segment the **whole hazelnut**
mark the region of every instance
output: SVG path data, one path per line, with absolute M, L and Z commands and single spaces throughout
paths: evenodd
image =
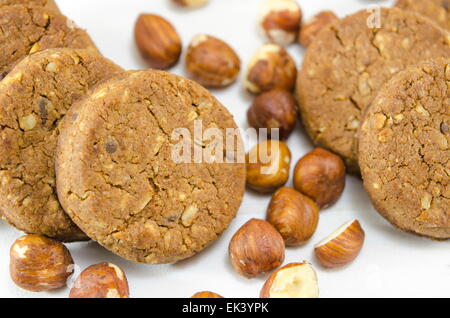
M 297 190 L 311 198 L 317 203 L 320 208 L 327 208 L 336 202 L 342 194 L 345 187 L 346 168 L 342 159 L 338 156 L 322 148 L 316 148 L 298 161 L 294 171 L 294 185 Z
M 297 119 L 297 104 L 293 95 L 289 92 L 277 89 L 263 93 L 256 97 L 248 112 L 248 122 L 250 126 L 259 129 L 264 128 L 268 129 L 268 137 L 271 138 L 271 129 L 279 129 L 279 136 L 280 140 L 286 140 L 294 130 Z
M 299 42 L 303 47 L 308 47 L 321 30 L 326 26 L 332 22 L 338 19 L 338 18 L 333 12 L 329 11 L 322 11 L 316 15 L 309 21 L 303 24 L 300 30 L 299 37 Z
M 123 270 L 116 265 L 104 262 L 93 265 L 85 269 L 76 280 L 70 292 L 69 298 L 129 298 L 129 289 L 127 279 Z
M 141 14 L 138 18 L 135 25 L 135 41 L 143 57 L 149 64 L 152 68 L 161 69 L 167 69 L 177 63 L 180 57 L 182 49 L 181 39 L 172 24 L 162 17 L 154 14 Z
M 247 278 L 252 278 L 258 275 L 272 270 L 280 266 L 284 260 L 285 254 L 285 247 L 283 239 L 276 229 L 269 223 L 265 221 L 257 219 L 251 219 L 239 229 L 233 237 L 229 245 L 229 252 L 231 264 L 237 273 Z
M 283 89 L 289 91 L 293 91 L 295 85 L 297 73 L 295 62 L 286 50 L 277 44 L 269 43 L 262 46 L 253 57 L 248 65 L 244 79 L 244 85 L 249 92 L 257 94 L 275 89 Z
M 224 297 L 216 293 L 208 291 L 202 291 L 204 292 L 199 292 L 193 295 L 191 298 L 205 298 L 209 299 L 218 298 L 224 298 Z
M 296 41 L 302 18 L 302 11 L 298 4 L 293 0 L 266 0 L 261 8 L 259 15 L 259 25 L 263 33 L 270 41 L 278 44 L 284 46 L 291 44 Z
M 68 278 L 73 273 L 74 267 L 74 263 L 69 251 L 61 242 L 39 235 L 26 235 L 16 240 L 10 250 L 10 275 L 15 284 L 24 289 L 35 292 L 48 291 L 61 288 L 65 286 Z
M 315 232 L 317 228 L 319 217 L 319 209 L 315 202 L 300 193 L 294 189 L 286 187 L 282 187 L 273 196 L 268 208 L 267 215 L 267 219 L 281 234 L 287 246 L 298 246 L 310 239 Z
M 289 178 L 289 174 L 291 158 L 291 153 L 285 142 L 274 140 L 267 140 L 253 147 L 246 156 L 247 168 L 247 185 L 254 190 L 261 193 L 272 193 L 285 184 Z
M 180 6 L 185 7 L 197 7 L 202 6 L 209 2 L 209 0 L 172 0 L 173 2 L 174 3 Z
M 186 67 L 190 77 L 203 86 L 216 88 L 225 87 L 233 83 L 236 79 L 240 71 L 241 64 L 238 56 L 234 50 L 225 42 L 217 38 L 205 34 L 201 34 L 194 37 L 188 48 L 186 56 Z

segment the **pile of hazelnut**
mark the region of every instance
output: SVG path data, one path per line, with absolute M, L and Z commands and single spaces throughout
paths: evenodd
M 285 247 L 300 247 L 312 237 L 318 227 L 320 210 L 330 207 L 338 200 L 344 191 L 346 170 L 342 159 L 324 149 L 318 148 L 312 151 L 299 160 L 294 169 L 294 188 L 284 187 L 290 178 L 291 152 L 285 142 L 294 130 L 298 117 L 296 100 L 293 94 L 297 75 L 296 64 L 284 47 L 297 41 L 306 48 L 321 29 L 337 17 L 330 11 L 321 12 L 308 23 L 302 23 L 302 12 L 295 0 L 265 0 L 259 16 L 259 26 L 268 42 L 259 49 L 249 63 L 244 76 L 244 87 L 256 97 L 248 111 L 248 124 L 256 129 L 268 128 L 268 140 L 257 144 L 247 155 L 247 186 L 255 191 L 273 195 L 267 210 L 266 220 L 252 219 L 242 226 L 233 237 L 229 245 L 230 262 L 237 273 L 247 278 L 251 278 L 273 271 L 262 288 L 260 295 L 265 298 L 286 297 L 318 297 L 319 291 L 316 273 L 309 262 L 291 263 L 279 268 L 284 263 Z M 114 264 L 102 263 L 90 266 L 81 273 L 72 285 L 70 280 L 75 268 L 73 260 L 67 248 L 61 243 L 52 239 L 36 235 L 25 235 L 12 245 L 10 253 L 10 273 L 13 280 L 18 286 L 31 291 L 48 291 L 71 285 L 70 297 L 79 298 L 129 298 L 129 289 L 124 271 Z M 241 70 L 241 62 L 235 51 L 224 41 L 207 34 L 199 34 L 192 39 L 185 55 L 185 66 L 189 77 L 208 88 L 224 88 L 235 82 Z M 154 14 L 141 14 L 136 21 L 135 34 L 136 45 L 151 68 L 167 70 L 179 61 L 182 51 L 182 41 L 173 25 L 162 17 Z M 348 264 L 357 257 L 364 243 L 364 232 L 357 219 L 347 223 L 315 246 L 315 256 L 324 267 L 333 268 Z M 209 0 L 170 0 L 177 5 L 187 7 L 198 7 L 206 4 Z M 216 293 L 206 291 L 195 294 L 192 298 L 224 298 Z M 271 162 L 260 161 L 260 154 L 269 151 Z M 270 134 L 274 128 L 279 130 L 279 140 Z

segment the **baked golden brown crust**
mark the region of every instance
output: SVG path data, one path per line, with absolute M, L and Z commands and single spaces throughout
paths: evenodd
M 59 123 L 73 102 L 85 94 L 90 87 L 123 70 L 113 63 L 90 50 L 58 49 L 51 49 L 31 55 L 22 60 L 0 83 L 0 205 L 5 219 L 19 229 L 29 233 L 40 234 L 66 241 L 86 239 L 85 235 L 73 224 L 60 207 L 56 195 L 53 157 L 59 132 Z
M 450 75 L 450 59 L 442 59 L 428 62 L 399 73 L 383 87 L 371 106 L 367 109 L 361 129 L 359 147 L 359 160 L 365 187 L 378 211 L 392 223 L 401 229 L 435 239 L 450 239 Z
M 371 12 L 361 11 L 329 25 L 322 30 L 307 51 L 297 85 L 297 92 L 301 113 L 306 129 L 315 143 L 331 150 L 344 158 L 350 171 L 355 172 L 359 170 L 357 162 L 356 137 L 361 121 L 362 112 L 372 101 L 383 84 L 398 72 L 423 60 L 440 57 L 450 57 L 450 35 L 429 20 L 415 13 L 394 8 L 392 9 L 381 9 L 381 29 L 369 28 L 367 22 L 377 22 L 371 20 Z
M 59 10 L 54 0 L 0 0 L 0 7 L 15 5 L 39 6 L 41 6 L 49 8 L 54 10 L 59 11 Z
M 64 123 L 58 146 L 56 165 L 58 196 L 64 208 L 74 221 L 87 235 L 118 255 L 133 261 L 147 263 L 169 263 L 189 257 L 202 250 L 218 237 L 227 227 L 236 214 L 241 202 L 245 187 L 245 164 L 215 163 L 176 163 L 172 157 L 172 146 L 180 141 L 171 136 L 175 129 L 188 128 L 193 137 L 194 121 L 202 121 L 203 131 L 207 128 L 218 128 L 224 133 L 225 128 L 236 128 L 236 124 L 227 110 L 206 90 L 192 81 L 164 72 L 148 70 L 149 71 L 130 72 L 102 84 L 72 108 Z M 200 150 L 213 144 L 196 139 L 188 148 Z M 224 149 L 220 147 L 219 155 L 224 156 Z
M 52 9 L 40 7 L 28 7 L 16 5 L 0 8 L 0 27 L 2 31 L 0 34 L 0 43 L 2 43 L 2 48 L 0 51 L 0 79 L 4 77 L 14 64 L 24 57 L 32 53 L 49 48 L 53 48 L 66 47 L 80 49 L 91 49 L 96 51 L 95 45 L 85 31 L 75 26 L 75 24 L 64 16 Z
M 450 30 L 450 0 L 398 0 L 395 6 L 401 9 L 414 11 L 429 18 L 438 24 L 445 29 Z

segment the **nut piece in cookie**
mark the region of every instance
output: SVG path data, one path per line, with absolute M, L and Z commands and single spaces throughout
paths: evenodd
M 95 264 L 85 269 L 76 280 L 70 292 L 69 298 L 129 298 L 129 289 L 127 279 L 123 270 L 116 265 L 104 262 L 104 263 Z
M 236 79 L 240 71 L 241 63 L 239 58 L 235 51 L 225 42 L 217 38 L 204 34 L 199 34 L 193 38 L 187 50 L 186 57 L 186 68 L 191 78 L 200 84 L 206 87 L 219 88 L 231 85 Z
M 331 268 L 341 267 L 353 261 L 359 254 L 364 244 L 365 234 L 358 220 L 352 220 L 342 226 L 322 241 L 315 246 L 315 254 L 317 258 L 324 267 Z
M 250 152 L 246 155 L 247 169 L 247 185 L 252 189 L 258 192 L 265 193 L 272 193 L 285 184 L 289 178 L 291 158 L 291 153 L 288 147 L 284 142 L 275 140 L 268 140 L 258 144 L 250 150 Z
M 302 12 L 295 0 L 265 0 L 259 12 L 259 26 L 263 34 L 272 42 L 285 46 L 296 41 L 302 18 Z
M 343 160 L 338 156 L 322 148 L 316 148 L 299 160 L 294 171 L 294 185 L 297 190 L 311 198 L 317 203 L 320 208 L 327 208 L 336 202 L 341 196 L 345 187 L 346 169 Z
M 247 114 L 248 122 L 250 126 L 257 129 L 266 128 L 268 133 L 268 137 L 271 138 L 271 129 L 279 129 L 279 136 L 280 140 L 286 140 L 291 134 L 296 126 L 297 118 L 297 103 L 294 97 L 290 92 L 278 89 L 263 93 L 257 97 L 256 97 Z
M 267 219 L 280 233 L 283 236 L 286 246 L 298 246 L 303 244 L 312 237 L 315 232 L 316 231 L 319 219 L 319 209 L 315 202 L 294 189 L 286 187 L 282 187 L 273 196 L 267 211 Z
M 275 89 L 283 89 L 291 92 L 294 88 L 297 74 L 297 69 L 294 61 L 287 51 L 282 47 L 276 44 L 269 43 L 262 46 L 256 53 L 251 60 L 247 68 L 244 78 L 244 86 L 249 92 L 257 94 Z
M 152 68 L 161 69 L 168 69 L 177 63 L 180 57 L 182 49 L 182 46 L 180 37 L 172 24 L 162 17 L 154 14 L 141 14 L 136 21 L 134 32 L 135 40 L 138 48 L 142 56 L 149 64 Z
M 265 221 L 257 219 L 251 219 L 236 232 L 229 244 L 229 254 L 231 263 L 236 272 L 247 278 L 253 278 L 259 275 L 272 270 L 278 267 L 283 263 L 285 255 L 285 245 L 282 237 L 278 231 L 269 223 Z
M 65 286 L 68 278 L 74 272 L 73 260 L 68 249 L 63 244 L 56 240 L 37 235 L 30 234 L 17 239 L 11 247 L 10 252 L 10 275 L 15 284 L 24 289 L 35 292 L 49 291 L 61 288 Z
M 310 264 L 306 262 L 301 263 L 292 263 L 284 266 L 273 273 L 266 282 L 263 287 L 260 294 L 261 298 L 317 298 L 319 295 L 318 281 L 316 273 Z
M 322 11 L 316 15 L 309 21 L 305 22 L 302 26 L 299 35 L 299 42 L 303 47 L 308 47 L 320 31 L 326 26 L 339 18 L 331 11 Z

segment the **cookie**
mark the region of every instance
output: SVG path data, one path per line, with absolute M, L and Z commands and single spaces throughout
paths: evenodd
M 18 6 L 9 6 L 0 8 L 0 28 L 2 31 L 0 34 L 0 43 L 2 43 L 2 48 L 0 51 L 0 79 L 4 77 L 14 64 L 27 55 L 48 48 L 53 48 L 66 47 L 80 49 L 91 49 L 96 50 L 95 46 L 87 33 L 75 26 L 73 22 L 69 20 L 64 16 L 51 9 L 40 7 L 27 7 L 16 5 Z
M 365 187 L 378 211 L 393 224 L 401 229 L 435 239 L 450 239 L 450 63 L 450 59 L 439 59 L 409 69 L 398 74 L 383 87 L 365 114 L 360 133 L 359 150 L 359 160 Z
M 297 83 L 297 94 L 302 117 L 307 131 L 315 143 L 342 156 L 351 172 L 358 172 L 357 153 L 357 132 L 360 126 L 362 113 L 372 101 L 383 84 L 398 72 L 423 60 L 438 57 L 450 57 L 450 35 L 427 19 L 415 13 L 394 8 L 392 9 L 381 9 L 381 28 L 368 28 L 369 23 L 376 22 L 371 12 L 361 11 L 333 23 L 326 27 L 319 34 L 307 51 Z
M 416 12 L 429 18 L 438 24 L 445 29 L 450 30 L 450 0 L 397 0 L 396 7 L 406 10 L 410 10 Z
M 101 84 L 88 96 L 75 105 L 64 122 L 59 140 L 56 161 L 57 185 L 59 199 L 65 210 L 77 225 L 91 238 L 113 252 L 131 261 L 154 264 L 169 263 L 190 257 L 212 243 L 224 231 L 235 216 L 241 202 L 245 187 L 245 163 L 227 163 L 224 158 L 226 148 L 229 156 L 237 151 L 243 153 L 239 132 L 234 144 L 228 143 L 225 149 L 223 138 L 203 139 L 197 132 L 207 133 L 207 128 L 214 128 L 225 137 L 226 130 L 237 128 L 232 116 L 207 90 L 192 81 L 164 72 L 149 70 L 132 72 Z M 211 161 L 209 155 L 189 163 L 195 152 L 215 148 L 215 155 L 225 162 Z M 177 131 L 190 132 L 190 139 L 185 135 L 185 151 L 177 150 L 180 142 L 176 135 Z M 185 160 L 180 160 L 174 154 L 186 154 Z
M 0 206 L 4 218 L 15 227 L 28 233 L 40 234 L 65 241 L 73 241 L 87 238 L 70 220 L 58 203 L 55 187 L 54 158 L 60 122 L 74 101 L 84 95 L 90 87 L 122 70 L 114 64 L 91 50 L 63 49 L 50 49 L 33 54 L 22 60 L 0 83 Z
M 54 10 L 59 11 L 59 10 L 54 0 L 0 0 L 0 7 L 15 5 L 39 6 L 46 7 Z

